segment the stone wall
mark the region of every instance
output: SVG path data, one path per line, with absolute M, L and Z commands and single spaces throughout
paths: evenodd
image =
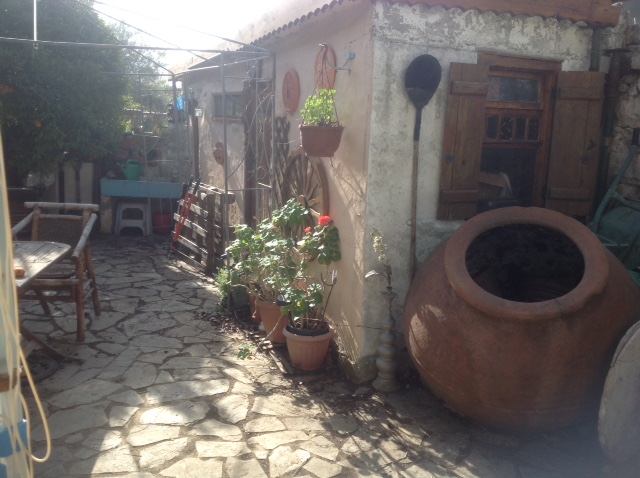
M 607 184 L 611 183 L 620 170 L 630 151 L 633 128 L 640 128 L 640 25 L 632 24 L 626 26 L 624 36 L 624 45 L 620 54 L 620 67 L 621 77 L 618 87 L 617 95 L 618 95 L 615 111 L 615 122 L 609 158 L 609 179 Z M 637 155 L 627 172 L 617 192 L 630 199 L 640 199 L 640 157 Z

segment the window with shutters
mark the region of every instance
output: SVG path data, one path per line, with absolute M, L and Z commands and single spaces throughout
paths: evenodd
M 451 64 L 440 186 L 438 219 L 466 219 L 480 212 L 495 208 L 514 205 L 548 207 L 573 216 L 586 216 L 591 212 L 596 178 L 599 129 L 604 81 L 603 74 L 595 72 L 561 72 L 561 62 L 511 57 L 489 53 L 480 53 L 477 64 Z

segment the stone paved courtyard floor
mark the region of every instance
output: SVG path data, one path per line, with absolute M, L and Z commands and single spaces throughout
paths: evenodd
M 86 342 L 76 345 L 73 307 L 57 306 L 54 321 L 44 317 L 37 303 L 21 305 L 23 323 L 59 350 L 79 360 L 60 364 L 60 369 L 36 385 L 47 414 L 53 446 L 50 460 L 35 467 L 37 478 L 88 477 L 149 478 L 153 477 L 202 478 L 304 477 L 527 478 L 575 478 L 639 476 L 628 470 L 618 469 L 607 463 L 598 444 L 595 421 L 552 433 L 524 436 L 496 432 L 453 415 L 417 383 L 406 383 L 400 393 L 378 394 L 369 385 L 355 386 L 344 379 L 336 368 L 313 374 L 282 375 L 272 359 L 260 353 L 250 360 L 237 359 L 238 350 L 247 340 L 241 330 L 221 326 L 211 320 L 220 296 L 213 279 L 180 260 L 167 258 L 168 239 L 132 237 L 98 237 L 92 244 L 103 314 L 96 318 L 90 306 Z M 31 411 L 32 443 L 36 457 L 45 455 L 45 432 L 29 392 L 24 389 Z

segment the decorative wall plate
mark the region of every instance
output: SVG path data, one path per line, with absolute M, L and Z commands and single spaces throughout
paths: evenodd
M 291 69 L 284 74 L 282 86 L 282 98 L 285 109 L 288 113 L 293 114 L 297 111 L 300 95 L 300 86 L 298 74 L 295 70 Z

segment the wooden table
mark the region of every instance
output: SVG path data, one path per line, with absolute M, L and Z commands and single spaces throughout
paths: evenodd
M 31 282 L 35 279 L 49 267 L 65 257 L 71 249 L 69 245 L 60 243 L 44 241 L 14 241 L 14 268 L 21 268 L 25 270 L 24 276 L 16 279 L 17 294 L 19 299 L 27 291 Z M 51 347 L 36 336 L 20 323 L 20 333 L 27 339 L 32 342 L 36 342 L 45 352 L 54 357 L 61 360 L 69 358 Z M 25 350 L 25 357 L 29 352 Z
M 33 280 L 50 266 L 63 258 L 70 251 L 71 246 L 60 243 L 44 241 L 14 241 L 14 268 L 21 268 L 25 270 L 25 276 L 16 279 L 17 292 L 19 297 L 24 294 Z

